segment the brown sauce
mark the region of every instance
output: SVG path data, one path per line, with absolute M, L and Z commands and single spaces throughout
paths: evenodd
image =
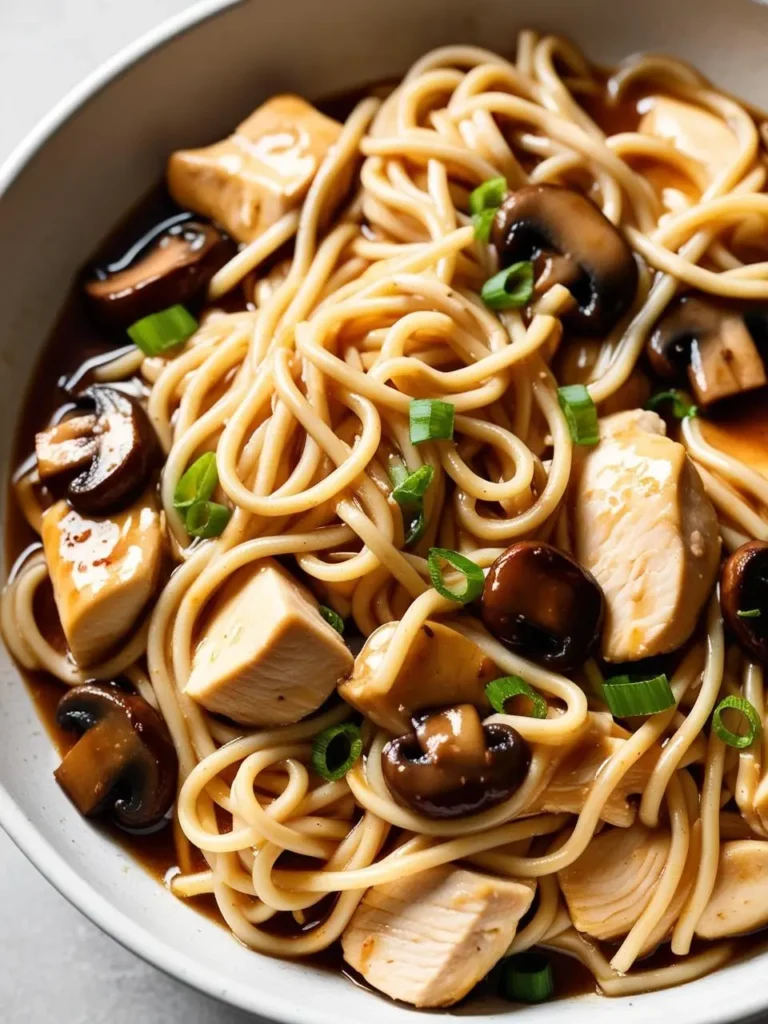
M 26 392 L 14 442 L 12 470 L 29 458 L 35 433 L 44 428 L 68 398 L 59 385 L 77 375 L 79 389 L 88 384 L 88 368 L 126 343 L 125 334 L 114 335 L 90 315 L 83 302 L 79 273 L 60 315 L 42 351 Z M 714 445 L 768 474 L 768 388 L 751 396 L 725 417 L 701 421 L 704 436 Z M 123 848 L 162 885 L 178 870 L 172 827 L 167 826 L 152 833 L 132 836 L 102 821 L 83 821 L 82 828 L 98 828 Z M 93 260 L 104 264 L 122 254 L 135 240 L 175 209 L 161 184 L 139 203 L 110 235 Z M 45 673 L 20 671 L 41 720 L 56 750 L 63 757 L 76 740 L 56 724 L 56 706 L 66 687 Z M 636 130 L 648 94 L 632 88 L 618 105 L 609 104 L 604 95 L 583 95 L 579 101 L 588 114 L 609 134 Z M 596 991 L 596 984 L 590 971 L 574 959 L 554 951 L 552 958 L 557 998 L 568 998 Z M 12 566 L 22 553 L 39 541 L 37 535 L 29 528 L 11 492 L 8 500 L 4 540 L 7 565 Z M 511 1007 L 492 991 L 490 982 L 481 984 L 467 1000 L 450 1011 L 454 1014 L 494 1012 Z M 49 587 L 40 589 L 37 610 L 45 634 L 60 651 L 66 649 Z M 338 945 L 308 959 L 315 965 L 343 973 L 352 981 L 384 999 L 344 964 Z M 371 94 L 371 87 L 332 98 L 320 107 L 331 116 L 343 119 L 362 96 Z M 189 898 L 190 905 L 218 923 L 223 923 L 212 896 Z M 656 188 L 688 186 L 687 180 L 671 171 L 664 175 L 655 168 L 653 182 Z M 748 957 L 764 950 L 768 941 L 763 934 L 741 940 L 741 956 Z M 667 946 L 637 966 L 639 970 L 667 965 L 672 959 Z M 298 929 L 290 915 L 277 915 L 273 929 L 282 935 Z M 395 82 L 373 86 L 378 95 L 385 96 Z M 330 899 L 319 904 L 321 912 L 330 910 Z M 194 870 L 202 870 L 205 865 L 201 857 Z

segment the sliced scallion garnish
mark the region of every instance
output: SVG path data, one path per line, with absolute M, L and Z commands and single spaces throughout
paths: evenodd
M 344 634 L 344 621 L 340 615 L 333 609 L 328 606 L 323 605 L 319 605 L 318 610 L 323 619 L 330 625 L 340 634 Z
M 197 501 L 206 501 L 210 499 L 218 483 L 216 456 L 215 452 L 206 452 L 195 461 L 185 472 L 179 480 L 174 491 L 174 507 L 178 510 L 188 509 Z
M 522 696 L 530 700 L 532 704 L 531 717 L 538 719 L 543 719 L 547 717 L 547 701 L 519 676 L 514 675 L 494 679 L 485 688 L 486 695 L 495 712 L 507 715 L 506 706 L 507 701 L 516 696 Z
M 198 322 L 183 305 L 178 304 L 149 315 L 137 321 L 128 328 L 127 332 L 131 339 L 144 354 L 150 357 L 160 355 L 186 341 L 198 328 Z
M 662 673 L 652 678 L 634 680 L 627 675 L 616 676 L 605 681 L 603 685 L 604 698 L 614 716 L 620 718 L 639 716 L 647 716 L 658 713 L 675 705 L 675 699 L 668 681 L 666 674 Z
M 496 209 L 487 209 L 472 215 L 472 222 L 474 227 L 475 237 L 478 241 L 487 242 L 490 240 L 491 229 L 496 215 Z
M 747 699 L 736 696 L 729 696 L 720 701 L 713 714 L 712 727 L 719 738 L 727 745 L 737 749 L 745 749 L 751 746 L 760 733 L 762 728 L 761 720 L 756 709 Z M 726 727 L 722 720 L 722 713 L 729 710 L 739 713 L 746 722 L 748 727 L 747 732 L 742 734 L 734 733 Z
M 525 307 L 530 301 L 533 293 L 534 283 L 534 273 L 532 261 L 523 261 L 514 264 L 500 271 L 484 283 L 481 290 L 481 298 L 487 307 L 496 311 Z
M 407 548 L 418 542 L 424 534 L 426 527 L 426 519 L 423 509 L 420 509 L 413 517 L 410 522 L 404 543 Z
M 401 507 L 411 509 L 419 509 L 422 505 L 424 496 L 432 481 L 435 472 L 431 465 L 422 465 L 418 469 L 395 482 L 398 473 L 393 472 L 392 478 L 395 485 L 392 492 L 392 497 Z
M 442 548 L 431 548 L 428 557 L 428 570 L 433 587 L 441 596 L 461 604 L 469 603 L 479 597 L 482 592 L 484 584 L 484 575 L 481 568 L 468 558 L 455 551 Z M 446 562 L 464 576 L 466 586 L 461 590 L 454 590 L 448 587 L 445 583 L 441 566 L 442 561 Z
M 484 211 L 494 210 L 500 206 L 504 199 L 507 192 L 507 183 L 505 177 L 499 176 L 486 181 L 472 191 L 469 197 L 469 209 L 471 214 L 478 214 Z
M 599 441 L 599 432 L 596 406 L 586 387 L 582 384 L 558 387 L 558 400 L 568 425 L 571 436 L 575 444 L 586 446 L 595 446 Z
M 742 610 L 737 610 L 736 615 L 740 618 L 748 619 L 752 619 L 761 617 L 761 609 L 757 608 L 750 609 Z
M 437 399 L 415 399 L 410 402 L 409 413 L 410 441 L 414 445 L 435 440 L 449 440 L 453 438 L 455 412 L 453 404 Z
M 526 952 L 509 958 L 503 965 L 501 977 L 501 995 L 508 1000 L 532 1004 L 547 1001 L 554 994 L 554 982 L 551 964 L 547 957 L 539 953 Z
M 671 402 L 671 410 L 674 417 L 680 420 L 697 416 L 699 407 L 689 401 L 684 392 L 677 389 L 672 389 L 660 392 L 650 398 L 646 404 L 646 408 L 653 411 L 657 411 L 659 407 L 667 402 Z
M 230 520 L 232 513 L 227 506 L 208 501 L 197 501 L 186 511 L 186 527 L 189 534 L 194 537 L 206 539 L 220 536 Z
M 363 746 L 360 730 L 354 723 L 347 722 L 331 726 L 324 730 L 315 737 L 312 744 L 311 762 L 315 771 L 326 781 L 336 781 L 344 777 L 361 755 Z

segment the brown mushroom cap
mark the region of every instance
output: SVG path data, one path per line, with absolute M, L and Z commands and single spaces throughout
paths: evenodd
M 750 657 L 768 666 L 768 543 L 756 540 L 742 545 L 724 563 L 721 574 L 720 597 L 724 620 L 742 647 Z
M 508 195 L 497 212 L 493 223 L 492 239 L 503 265 L 507 266 L 518 261 L 533 260 L 537 277 L 550 285 L 559 282 L 567 286 L 576 300 L 577 307 L 563 314 L 563 322 L 576 334 L 603 335 L 626 313 L 635 297 L 638 279 L 637 267 L 631 248 L 620 233 L 593 202 L 580 192 L 554 185 L 528 185 Z
M 434 819 L 452 818 L 476 813 L 507 800 L 523 782 L 530 763 L 530 750 L 524 739 L 513 728 L 499 724 L 483 725 L 474 705 L 458 705 L 414 718 L 415 732 L 392 740 L 385 746 L 382 757 L 383 774 L 389 788 L 399 801 L 417 812 Z
M 522 541 L 511 546 L 493 563 L 486 577 L 482 598 L 482 618 L 489 630 L 500 640 L 518 653 L 555 670 L 566 671 L 579 667 L 589 656 L 599 637 L 604 615 L 604 595 L 595 578 L 570 556 L 549 544 L 536 541 Z
M 96 272 L 96 276 L 85 284 L 85 291 L 92 305 L 105 320 L 116 326 L 129 326 L 145 316 L 176 304 L 187 304 L 203 290 L 213 276 L 236 252 L 236 245 L 211 224 L 191 219 L 190 213 L 176 215 L 160 223 L 141 239 L 118 261 Z
M 167 729 L 159 714 L 140 696 L 106 685 L 88 684 L 71 688 L 60 701 L 57 710 L 57 723 L 66 730 L 78 733 L 80 737 L 53 774 L 82 815 L 89 816 L 110 813 L 117 824 L 126 829 L 144 829 L 156 824 L 165 816 L 174 800 L 178 767 L 176 754 Z
M 698 404 L 706 407 L 721 399 L 768 384 L 763 361 L 753 336 L 753 327 L 759 327 L 764 318 L 755 312 L 744 314 L 733 306 L 697 295 L 688 295 L 672 304 L 658 323 L 646 346 L 646 353 L 654 372 L 663 379 L 680 380 L 687 376 Z
M 36 452 L 41 480 L 67 483 L 66 494 L 73 507 L 83 514 L 101 514 L 116 511 L 125 506 L 145 487 L 151 471 L 157 447 L 156 437 L 144 410 L 136 399 L 115 388 L 105 385 L 93 385 L 79 396 L 78 401 L 96 406 L 93 414 L 67 420 L 36 436 Z

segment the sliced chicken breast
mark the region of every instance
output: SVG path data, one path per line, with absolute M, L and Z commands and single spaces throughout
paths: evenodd
M 600 425 L 600 443 L 586 455 L 576 478 L 573 494 L 576 557 L 598 580 L 606 598 L 606 617 L 602 637 L 602 655 L 608 661 L 632 661 L 675 650 L 689 639 L 715 582 L 720 559 L 720 542 L 717 518 L 696 470 L 682 445 L 665 436 L 664 422 L 653 412 L 634 410 L 605 418 Z
M 270 99 L 243 121 L 227 139 L 202 149 L 176 151 L 170 158 L 167 171 L 168 190 L 179 205 L 211 218 L 221 224 L 233 238 L 246 243 L 253 240 L 285 214 L 301 204 L 322 161 L 339 136 L 342 125 L 322 114 L 298 96 L 282 95 Z
M 526 811 L 530 813 L 546 812 L 579 814 L 598 776 L 613 755 L 619 753 L 626 742 L 627 733 L 614 723 L 612 716 L 602 713 L 589 712 L 590 724 L 584 735 L 563 753 L 540 795 Z M 601 820 L 613 825 L 626 828 L 634 823 L 637 807 L 629 801 L 630 795 L 642 793 L 659 755 L 659 748 L 652 748 L 627 771 L 611 794 L 601 813 Z
M 652 830 L 637 822 L 630 828 L 614 828 L 593 838 L 585 851 L 572 865 L 558 872 L 558 880 L 574 926 L 579 931 L 599 940 L 612 941 L 625 937 L 647 907 L 662 877 L 669 853 L 671 839 L 668 828 Z M 698 854 L 694 842 L 676 892 L 662 918 L 647 942 L 643 952 L 649 951 L 665 938 L 677 918 L 693 882 Z
M 378 671 L 399 623 L 395 621 L 381 626 L 370 635 L 356 659 L 353 675 L 339 687 L 341 697 L 378 725 L 396 734 L 403 734 L 411 729 L 410 717 L 417 711 L 467 703 L 486 708 L 485 685 L 500 674 L 495 665 L 476 644 L 449 627 L 433 621 L 425 622 L 411 644 L 401 667 L 389 684 L 378 679 Z
M 757 840 L 737 840 L 723 843 L 720 850 L 719 864 L 715 886 L 708 903 L 697 924 L 696 935 L 706 939 L 717 939 L 748 933 L 764 927 L 768 924 L 768 842 Z
M 398 881 L 369 889 L 342 936 L 343 958 L 373 986 L 393 998 L 421 1007 L 450 1006 L 465 996 L 505 954 L 517 930 L 517 924 L 532 902 L 534 891 L 532 884 L 495 878 L 450 866 L 441 866 Z
M 155 508 L 139 502 L 124 512 L 107 518 L 88 518 L 71 509 L 65 501 L 60 501 L 45 512 L 42 519 L 42 540 L 58 613 L 69 648 L 79 666 L 88 667 L 103 659 L 123 639 L 131 632 L 159 582 L 163 546 L 160 518 Z
M 275 562 L 267 561 L 237 571 L 215 598 L 194 656 L 193 669 L 184 691 L 204 707 L 244 725 L 273 726 L 295 723 L 320 707 L 352 667 L 354 659 L 337 631 L 322 618 L 312 595 Z
M 642 133 L 668 140 L 680 151 L 704 164 L 714 174 L 735 161 L 739 153 L 739 146 L 737 137 L 720 118 L 701 107 L 666 96 L 652 97 L 650 108 L 641 118 L 638 130 Z

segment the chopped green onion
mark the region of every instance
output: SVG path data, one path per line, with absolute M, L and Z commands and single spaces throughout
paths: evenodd
M 345 626 L 342 617 L 333 609 L 324 605 L 319 605 L 318 610 L 323 619 L 340 634 L 343 634 Z
M 411 546 L 423 537 L 426 527 L 426 519 L 422 508 L 411 521 L 404 542 L 406 547 Z
M 173 504 L 177 510 L 187 509 L 197 501 L 206 501 L 210 499 L 218 483 L 216 456 L 214 452 L 206 452 L 187 469 L 178 482 L 174 492 Z
M 360 730 L 354 723 L 348 722 L 328 727 L 315 737 L 312 744 L 311 763 L 317 774 L 327 781 L 336 781 L 344 777 L 362 753 L 363 746 Z M 341 759 L 338 750 L 334 751 L 334 747 L 347 751 Z
M 511 957 L 504 963 L 501 980 L 501 995 L 508 1000 L 532 1004 L 547 1001 L 554 994 L 554 982 L 551 964 L 547 956 L 535 953 L 527 952 Z
M 488 180 L 473 190 L 469 197 L 469 209 L 471 214 L 478 214 L 484 211 L 494 210 L 500 206 L 504 199 L 508 189 L 506 179 L 500 176 Z
M 496 209 L 488 209 L 472 215 L 472 222 L 474 227 L 475 237 L 478 241 L 487 242 L 490 240 L 491 229 L 496 215 Z
M 757 711 L 750 701 L 744 698 L 735 696 L 729 696 L 720 701 L 713 714 L 712 726 L 717 736 L 727 745 L 737 749 L 745 749 L 751 746 L 762 730 L 762 723 Z M 748 725 L 748 731 L 744 734 L 738 734 L 729 730 L 722 721 L 723 712 L 730 709 L 739 712 Z
M 572 439 L 576 445 L 593 446 L 599 442 L 599 432 L 596 406 L 585 385 L 581 384 L 558 387 L 558 400 L 567 422 Z
M 409 411 L 410 435 L 411 443 L 416 444 L 436 440 L 449 440 L 453 438 L 455 412 L 453 404 L 436 399 L 415 399 L 410 402 Z
M 739 618 L 749 619 L 761 617 L 761 609 L 757 608 L 742 610 L 738 610 L 736 614 Z
M 433 587 L 443 597 L 462 604 L 468 603 L 479 597 L 482 592 L 484 584 L 484 575 L 481 568 L 474 562 L 457 552 L 448 549 L 438 548 L 431 548 L 428 557 L 428 570 Z M 464 576 L 465 581 L 465 588 L 460 591 L 452 590 L 445 584 L 440 562 L 445 561 Z
M 530 716 L 536 719 L 543 719 L 547 717 L 547 701 L 519 676 L 512 675 L 492 680 L 485 688 L 486 695 L 491 705 L 497 713 L 506 714 L 506 702 L 516 696 L 523 696 L 529 699 L 533 704 Z
M 392 497 L 402 508 L 417 509 L 421 507 L 424 496 L 432 481 L 435 472 L 431 465 L 422 465 L 421 467 L 395 484 L 392 493 Z
M 613 715 L 619 718 L 639 716 L 647 716 L 658 713 L 675 705 L 675 699 L 666 675 L 662 674 L 649 679 L 632 679 L 627 675 L 616 676 L 605 681 L 603 685 L 603 695 Z
M 657 411 L 659 406 L 667 402 L 671 402 L 672 406 L 671 410 L 674 417 L 680 420 L 697 416 L 698 412 L 698 408 L 695 404 L 691 403 L 683 392 L 677 389 L 672 389 L 666 391 L 660 392 L 650 398 L 646 404 L 646 408 L 653 411 Z
M 487 307 L 496 311 L 523 307 L 529 303 L 533 294 L 534 282 L 534 273 L 532 261 L 524 261 L 513 264 L 502 270 L 485 282 L 481 290 L 481 298 Z
M 139 320 L 129 327 L 127 333 L 139 349 L 147 356 L 156 356 L 185 342 L 198 328 L 198 321 L 181 305 L 177 304 L 166 309 L 149 315 Z
M 207 539 L 220 536 L 231 518 L 232 513 L 230 509 L 223 505 L 208 501 L 196 501 L 186 512 L 186 527 L 189 534 L 194 537 Z

